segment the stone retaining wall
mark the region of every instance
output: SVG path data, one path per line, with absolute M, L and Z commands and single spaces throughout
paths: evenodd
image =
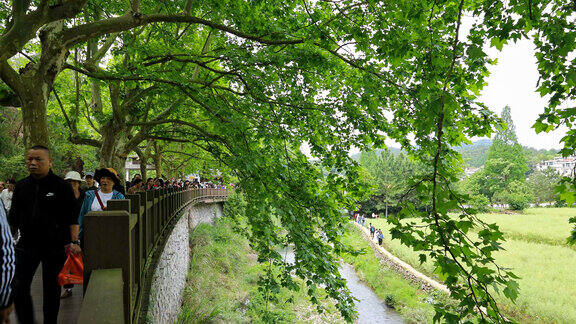
M 444 285 L 427 276 L 415 269 L 410 265 L 397 257 L 378 244 L 376 239 L 371 236 L 369 229 L 355 222 L 350 222 L 360 229 L 365 239 L 369 241 L 374 249 L 383 257 L 385 262 L 393 269 L 397 272 L 403 274 L 404 278 L 411 281 L 421 283 L 421 289 L 428 290 L 432 288 L 449 294 L 448 288 Z
M 189 242 L 189 237 L 191 230 L 201 223 L 213 223 L 215 218 L 222 216 L 223 207 L 223 203 L 216 203 L 208 204 L 200 203 L 186 209 L 172 231 L 163 250 L 154 273 L 150 293 L 150 303 L 147 322 L 152 323 L 173 323 L 177 321 L 181 306 L 182 298 L 185 286 L 188 272 L 190 251 Z

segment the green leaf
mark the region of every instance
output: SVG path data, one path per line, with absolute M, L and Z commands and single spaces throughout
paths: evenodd
M 519 290 L 519 286 L 517 282 L 513 280 L 511 280 L 507 282 L 506 287 L 503 291 L 504 295 L 513 301 L 517 299 Z
M 496 47 L 500 52 L 503 48 L 503 47 L 507 42 L 507 40 L 506 39 L 502 39 L 495 37 L 496 38 L 492 38 L 490 43 L 492 47 Z

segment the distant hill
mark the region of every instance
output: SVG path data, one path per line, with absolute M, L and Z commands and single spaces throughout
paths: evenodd
M 463 159 L 466 164 L 466 167 L 478 167 L 483 166 L 487 158 L 490 148 L 492 144 L 492 140 L 488 139 L 481 139 L 470 144 L 466 144 L 456 148 L 456 150 L 461 154 Z M 558 150 L 550 149 L 552 150 L 536 149 L 523 146 L 524 153 L 529 164 L 532 168 L 538 162 L 551 159 L 558 154 Z M 403 151 L 399 148 L 390 147 L 389 150 L 396 155 Z M 360 153 L 352 154 L 351 158 L 358 161 L 360 157 Z M 381 152 L 383 149 L 377 149 L 376 152 Z
M 488 153 L 492 144 L 492 140 L 488 139 L 481 139 L 483 140 L 476 141 L 471 144 L 466 144 L 455 149 L 461 154 L 467 167 L 478 167 L 483 166 L 487 158 Z
M 402 152 L 402 149 L 393 147 L 388 147 L 388 149 L 391 153 L 396 154 L 400 154 L 398 153 Z M 358 161 L 360 160 L 361 153 L 351 154 L 350 156 L 353 160 Z M 383 149 L 377 149 L 375 150 L 378 154 L 379 153 L 385 150 Z
M 488 139 L 481 139 L 483 140 L 476 141 L 471 144 L 464 145 L 455 149 L 462 155 L 465 164 L 466 162 L 466 167 L 479 167 L 485 164 L 492 142 L 492 140 Z M 551 159 L 558 154 L 558 150 L 550 149 L 551 150 L 539 149 L 523 146 L 523 150 L 528 164 L 532 167 L 537 163 L 546 160 Z

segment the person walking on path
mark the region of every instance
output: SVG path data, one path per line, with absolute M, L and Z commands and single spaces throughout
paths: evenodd
M 144 191 L 143 184 L 144 184 L 142 179 L 141 178 L 137 178 L 132 182 L 132 186 L 128 189 L 128 194 L 136 194 Z
M 14 179 L 10 179 L 6 181 L 6 189 L 1 192 L 0 194 L 0 198 L 3 204 L 5 210 L 7 213 L 10 209 L 15 185 L 15 181 Z
M 371 237 L 374 238 L 375 231 L 375 227 L 370 223 L 369 224 L 369 229 Z
M 15 255 L 12 236 L 10 230 L 7 220 L 7 217 L 4 211 L 5 209 L 0 201 L 0 323 L 8 323 L 10 314 L 13 309 L 12 291 L 11 287 L 15 269 Z
M 71 171 L 66 174 L 64 179 L 69 183 L 73 191 L 75 199 L 75 203 L 76 215 L 79 215 L 80 210 L 84 200 L 85 192 L 80 189 L 80 186 L 83 181 L 79 173 L 75 171 Z M 69 284 L 63 286 L 64 290 L 62 293 L 61 298 L 66 298 L 72 296 L 72 291 L 73 285 Z
M 92 172 L 87 172 L 84 177 L 85 185 L 84 192 L 97 189 L 97 187 L 95 184 L 94 177 L 94 173 Z
M 378 243 L 381 247 L 382 246 L 383 240 L 383 234 L 381 230 L 380 229 L 377 231 L 377 235 Z
M 58 282 L 58 275 L 67 259 L 65 249 L 67 245 L 70 251 L 76 254 L 81 252 L 78 236 L 78 216 L 73 191 L 69 184 L 61 178 L 55 175 L 51 170 L 52 160 L 49 149 L 43 146 L 34 146 L 27 152 L 26 165 L 30 175 L 17 183 L 14 190 L 12 205 L 9 215 L 8 221 L 13 230 L 20 230 L 21 235 L 15 249 L 16 261 L 14 283 L 14 301 L 17 318 L 20 323 L 35 323 L 34 313 L 30 289 L 33 278 L 39 265 L 42 263 L 43 305 L 44 323 L 57 323 L 60 301 L 61 288 Z
M 120 184 L 120 181 L 115 170 L 111 168 L 105 168 L 95 171 L 94 179 L 99 183 L 99 189 L 86 192 L 86 194 L 78 218 L 80 229 L 79 236 L 81 241 L 83 238 L 83 228 L 84 218 L 87 213 L 91 211 L 102 211 L 106 210 L 108 201 L 112 199 L 125 199 L 124 195 L 115 189 L 114 188 Z

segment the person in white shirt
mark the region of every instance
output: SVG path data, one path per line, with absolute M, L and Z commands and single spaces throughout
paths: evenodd
M 1 199 L 4 206 L 5 212 L 9 212 L 12 202 L 13 193 L 15 185 L 15 181 L 14 179 L 10 179 L 6 181 L 6 189 L 1 192 L 0 195 L 0 199 Z
M 79 237 L 81 241 L 83 238 L 83 228 L 84 216 L 91 211 L 101 211 L 106 210 L 108 201 L 112 199 L 125 199 L 124 195 L 113 188 L 120 185 L 120 181 L 116 171 L 111 168 L 104 168 L 95 171 L 94 178 L 100 185 L 98 189 L 87 191 L 81 208 L 78 220 L 80 226 Z

